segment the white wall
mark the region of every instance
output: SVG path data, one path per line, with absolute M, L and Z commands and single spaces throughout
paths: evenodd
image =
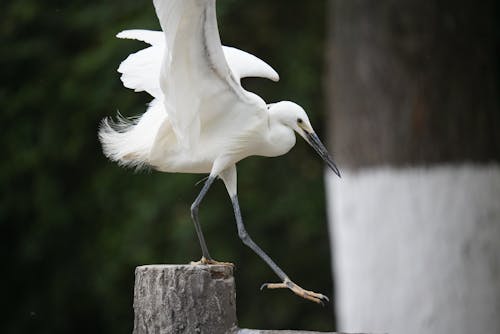
M 331 173 L 326 176 L 336 295 L 334 302 L 337 312 L 339 330 L 350 332 L 383 332 L 411 334 L 438 333 L 456 334 L 463 333 L 500 333 L 500 169 L 499 165 L 481 166 L 455 166 L 397 169 L 386 168 L 366 169 L 355 172 L 343 171 L 343 178 L 339 179 Z

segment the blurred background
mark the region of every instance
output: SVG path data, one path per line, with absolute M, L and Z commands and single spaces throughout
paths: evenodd
M 417 333 L 425 329 L 436 332 L 500 331 L 500 130 L 499 90 L 500 12 L 495 0 L 473 4 L 465 1 L 369 0 L 304 1 L 278 0 L 219 0 L 217 6 L 222 43 L 253 53 L 272 65 L 282 77 L 279 84 L 260 79 L 245 79 L 244 86 L 269 102 L 291 99 L 304 107 L 321 138 L 326 138 L 345 177 L 338 181 L 326 176 L 329 197 L 326 201 L 323 163 L 301 139 L 289 154 L 275 159 L 253 157 L 238 163 L 240 201 L 248 232 L 297 283 L 335 298 L 325 309 L 296 297 L 288 291 L 259 291 L 260 284 L 276 280 L 272 271 L 238 239 L 230 201 L 221 182 L 215 184 L 201 206 L 200 218 L 212 257 L 236 263 L 238 316 L 240 328 L 334 330 L 357 331 L 400 332 L 405 324 Z M 3 295 L 1 302 L 3 318 L 2 333 L 131 333 L 133 325 L 133 294 L 134 268 L 141 264 L 184 263 L 199 259 L 201 254 L 188 209 L 200 190 L 202 176 L 128 171 L 105 159 L 96 136 L 100 120 L 118 111 L 127 117 L 143 113 L 151 97 L 122 88 L 116 68 L 127 55 L 146 46 L 140 42 L 115 39 L 120 30 L 137 28 L 160 29 L 151 1 L 48 1 L 21 0 L 0 5 L 0 66 L 2 70 L 0 92 L 1 141 L 5 150 L 0 168 L 0 223 Z M 418 284 L 430 276 L 428 284 Z

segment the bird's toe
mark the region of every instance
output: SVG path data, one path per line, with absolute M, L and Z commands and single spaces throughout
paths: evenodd
M 222 262 L 216 261 L 212 259 L 208 259 L 204 257 L 203 257 L 199 260 L 201 261 L 192 261 L 191 260 L 190 265 L 221 265 L 234 267 L 234 264 L 229 262 Z
M 261 286 L 260 290 L 269 289 L 276 289 L 287 288 L 300 297 L 311 301 L 321 305 L 325 307 L 325 304 L 329 302 L 329 298 L 322 294 L 307 290 L 302 288 L 290 280 L 285 278 L 285 281 L 281 283 L 265 283 Z

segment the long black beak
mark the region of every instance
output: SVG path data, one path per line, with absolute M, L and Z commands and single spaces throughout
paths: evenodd
M 317 133 L 311 132 L 312 133 L 306 132 L 306 136 L 308 140 L 309 143 L 327 164 L 330 168 L 337 176 L 341 177 L 339 170 L 333 160 L 333 159 L 328 152 L 325 147 L 316 134 Z

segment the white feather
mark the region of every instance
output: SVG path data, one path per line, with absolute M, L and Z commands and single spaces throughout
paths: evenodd
M 150 103 L 146 112 L 139 118 L 125 118 L 118 113 L 116 122 L 109 118 L 104 119 L 101 124 L 99 131 L 99 138 L 102 144 L 104 154 L 111 160 L 117 162 L 121 165 L 140 168 L 149 164 L 149 155 L 160 127 L 167 117 L 162 104 L 157 98 Z
M 165 39 L 162 31 L 154 31 L 139 29 L 121 31 L 116 36 L 123 39 L 134 39 L 148 43 L 151 46 L 130 55 L 119 65 L 118 72 L 122 74 L 121 79 L 125 87 L 132 89 L 137 92 L 144 91 L 157 98 L 163 97 L 160 87 L 159 78 L 162 61 L 165 51 Z M 227 62 L 234 76 L 239 80 L 246 77 L 260 77 L 269 79 L 273 81 L 279 81 L 279 75 L 272 67 L 262 60 L 251 54 L 233 47 L 223 46 L 223 51 Z
M 132 89 L 137 92 L 144 91 L 156 98 L 163 98 L 163 94 L 160 89 L 159 76 L 165 45 L 163 37 L 163 33 L 159 32 L 144 30 L 128 30 L 120 32 L 116 37 L 120 38 L 137 39 L 150 44 L 150 47 L 129 55 L 119 66 L 118 71 L 121 75 L 121 79 L 125 87 Z
M 257 57 L 251 54 L 233 47 L 223 46 L 223 51 L 228 64 L 235 77 L 239 80 L 246 77 L 260 77 L 269 79 L 276 82 L 279 81 L 279 75 L 272 67 Z
M 162 31 L 154 31 L 142 29 L 130 29 L 122 31 L 116 35 L 117 38 L 126 39 L 133 39 L 145 42 L 153 46 L 158 45 L 164 45 L 164 35 Z

